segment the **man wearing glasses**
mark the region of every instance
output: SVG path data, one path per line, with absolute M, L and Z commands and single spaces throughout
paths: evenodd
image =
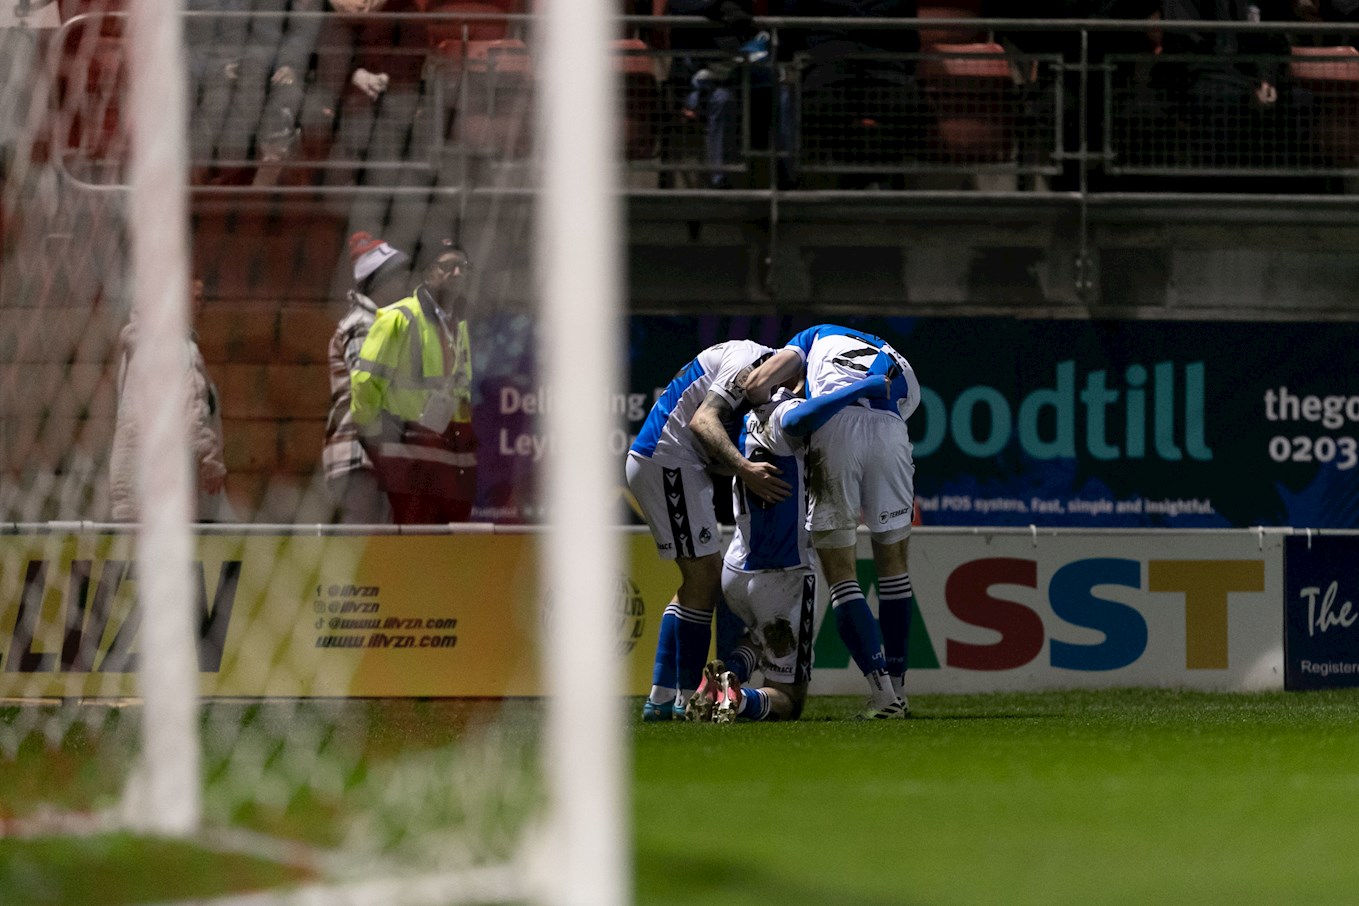
M 476 442 L 472 427 L 472 372 L 467 313 L 467 290 L 471 264 L 466 252 L 449 242 L 437 246 L 417 270 L 420 281 L 410 295 L 380 310 L 362 348 L 352 376 L 352 410 L 364 447 L 374 462 L 397 524 L 441 524 L 467 521 L 476 495 Z

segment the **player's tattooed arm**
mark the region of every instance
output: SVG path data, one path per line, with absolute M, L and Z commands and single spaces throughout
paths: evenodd
M 779 477 L 781 471 L 771 463 L 754 463 L 744 457 L 732 442 L 729 427 L 736 425 L 737 415 L 727 400 L 718 393 L 710 391 L 690 421 L 690 428 L 708 450 L 715 462 L 717 470 L 734 475 L 744 482 L 758 497 L 771 503 L 783 500 L 791 494 L 792 486 Z
M 731 440 L 731 435 L 736 423 L 736 413 L 726 399 L 718 393 L 710 391 L 707 395 L 690 421 L 690 428 L 703 444 L 713 458 L 718 470 L 728 474 L 736 474 L 745 460 Z

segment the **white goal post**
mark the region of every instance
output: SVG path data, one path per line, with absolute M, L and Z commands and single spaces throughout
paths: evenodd
M 226 124 L 249 150 L 203 163 L 197 130 L 207 91 L 186 68 L 186 31 L 183 0 L 72 0 L 35 45 L 47 59 L 21 78 L 33 99 L 0 190 L 0 307 L 10 336 L 0 339 L 0 454 L 21 453 L 0 478 L 0 773 L 34 771 L 29 802 L 0 802 L 0 838 L 131 832 L 279 865 L 288 880 L 260 893 L 220 892 L 193 901 L 229 904 L 529 902 L 566 906 L 622 906 L 632 900 L 624 666 L 616 641 L 617 581 L 624 568 L 614 505 L 622 466 L 607 445 L 618 421 L 608 402 L 623 383 L 619 95 L 612 42 L 620 9 L 605 0 L 551 3 L 515 19 L 532 55 L 532 156 L 497 146 L 471 164 L 460 149 L 388 142 L 404 160 L 369 154 L 308 158 L 294 170 L 320 173 L 312 184 L 230 181 L 265 158 L 263 120 Z M 493 276 L 539 346 L 510 363 L 558 401 L 539 423 L 553 441 L 522 512 L 547 515 L 512 539 L 502 604 L 509 624 L 534 607 L 553 610 L 550 632 L 526 618 L 498 635 L 533 650 L 481 712 L 448 720 L 446 737 L 418 726 L 410 750 L 391 745 L 392 726 L 379 727 L 367 702 L 390 694 L 351 690 L 374 638 L 352 626 L 325 630 L 337 604 L 377 608 L 380 595 L 359 579 L 373 549 L 392 550 L 395 528 L 319 527 L 316 519 L 266 519 L 236 527 L 195 523 L 201 479 L 185 414 L 195 389 L 184 367 L 194 281 L 238 249 L 204 253 L 203 210 L 216 217 L 211 241 L 238 240 L 299 197 L 314 204 L 299 233 L 332 216 L 340 241 L 315 253 L 337 264 L 309 311 L 282 298 L 289 287 L 243 285 L 266 266 L 227 259 L 208 279 L 208 320 L 219 332 L 192 346 L 230 423 L 221 460 L 288 459 L 294 441 L 316 456 L 314 473 L 228 475 L 228 490 L 309 516 L 330 503 L 318 446 L 325 417 L 258 415 L 257 396 L 314 396 L 314 389 L 279 385 L 319 375 L 328 402 L 325 358 L 292 365 L 234 356 L 260 334 L 300 349 L 295 323 L 334 332 L 358 279 L 346 240 L 362 232 L 404 243 L 412 261 L 450 241 L 476 254 L 533 242 L 514 273 Z M 136 525 L 112 523 L 110 454 L 125 399 L 137 412 Z M 434 611 L 441 632 L 440 665 L 465 663 L 451 628 L 464 615 Z M 239 692 L 226 680 L 253 674 L 268 692 Z M 457 61 L 441 59 L 416 80 L 442 79 Z M 413 106 L 451 98 L 420 85 Z M 512 572 L 521 562 L 537 568 L 536 584 Z M 265 295 L 277 321 L 257 327 Z M 387 609 L 381 619 L 430 620 Z M 336 147 L 356 134 L 332 127 Z M 55 18 L 57 0 L 34 0 Z M 62 770 L 82 781 L 63 789 Z
M 131 126 L 131 181 L 128 210 L 133 286 L 133 310 L 139 321 L 141 351 L 130 361 L 124 389 L 142 415 L 138 483 L 141 518 L 136 544 L 145 651 L 140 663 L 139 686 L 144 703 L 142 764 L 129 782 L 127 817 L 132 828 L 161 834 L 186 835 L 198 831 L 202 817 L 198 717 L 198 671 L 192 619 L 192 487 L 188 430 L 184 417 L 188 397 L 183 338 L 189 334 L 188 303 L 190 280 L 186 179 L 188 173 L 185 83 L 169 74 L 178 72 L 184 55 L 179 0 L 139 0 L 130 7 L 128 102 Z
M 555 699 L 549 707 L 545 768 L 549 782 L 552 873 L 541 893 L 542 902 L 567 906 L 617 906 L 628 901 L 629 873 L 625 867 L 623 778 L 629 776 L 622 733 L 622 700 L 609 692 L 621 685 L 622 661 L 612 649 L 609 606 L 620 563 L 620 543 L 609 508 L 618 466 L 604 443 L 613 425 L 606 401 L 617 382 L 620 366 L 618 179 L 615 98 L 608 43 L 613 7 L 604 0 L 546 4 L 540 46 L 542 65 L 538 94 L 543 170 L 538 222 L 539 276 L 544 319 L 544 358 L 549 384 L 578 405 L 554 407 L 548 426 L 560 445 L 548 474 L 550 511 L 554 514 L 544 580 L 558 588 L 567 616 L 547 641 L 546 674 L 554 685 Z M 591 539 L 592 556 L 583 556 L 582 538 Z

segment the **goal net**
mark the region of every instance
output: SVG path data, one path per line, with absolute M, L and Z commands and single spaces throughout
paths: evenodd
M 613 550 L 609 400 L 617 370 L 614 90 L 607 61 L 613 9 L 578 2 L 535 19 L 520 0 L 285 0 L 247 5 L 27 0 L 0 8 L 0 533 L 0 902 L 615 903 L 625 901 L 621 711 L 610 706 L 618 662 L 613 609 L 629 597 Z M 353 373 L 392 377 L 373 310 L 411 297 L 439 351 L 411 353 L 447 412 L 423 399 L 414 415 L 388 392 L 360 425 Z M 551 439 L 549 456 L 494 456 L 501 397 L 541 399 L 526 433 Z M 394 423 L 399 444 L 429 441 L 445 470 L 415 478 L 370 455 Z

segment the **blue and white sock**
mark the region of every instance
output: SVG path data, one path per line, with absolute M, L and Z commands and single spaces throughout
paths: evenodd
M 830 599 L 836 620 L 836 625 L 841 637 L 858 667 L 866 677 L 879 672 L 886 672 L 887 666 L 880 629 L 856 580 L 848 579 L 834 585 L 830 590 Z
M 749 682 L 758 661 L 757 651 L 744 638 L 728 655 L 724 662 L 728 670 L 733 673 L 742 684 Z
M 663 612 L 661 620 L 653 670 L 652 685 L 648 700 L 655 704 L 668 704 L 675 701 L 679 689 L 678 672 L 678 658 L 680 607 L 677 602 L 672 601 Z
M 897 695 L 902 695 L 907 664 L 913 590 L 909 574 L 905 573 L 896 576 L 880 577 L 878 585 L 879 597 L 879 618 L 887 669 Z
M 676 606 L 678 611 L 677 635 L 678 639 L 677 668 L 680 697 L 686 701 L 698 687 L 702 679 L 703 669 L 707 662 L 712 640 L 712 612 Z
M 771 708 L 768 694 L 758 688 L 742 688 L 742 702 L 738 711 L 738 716 L 744 718 L 752 720 L 766 720 L 770 718 Z

